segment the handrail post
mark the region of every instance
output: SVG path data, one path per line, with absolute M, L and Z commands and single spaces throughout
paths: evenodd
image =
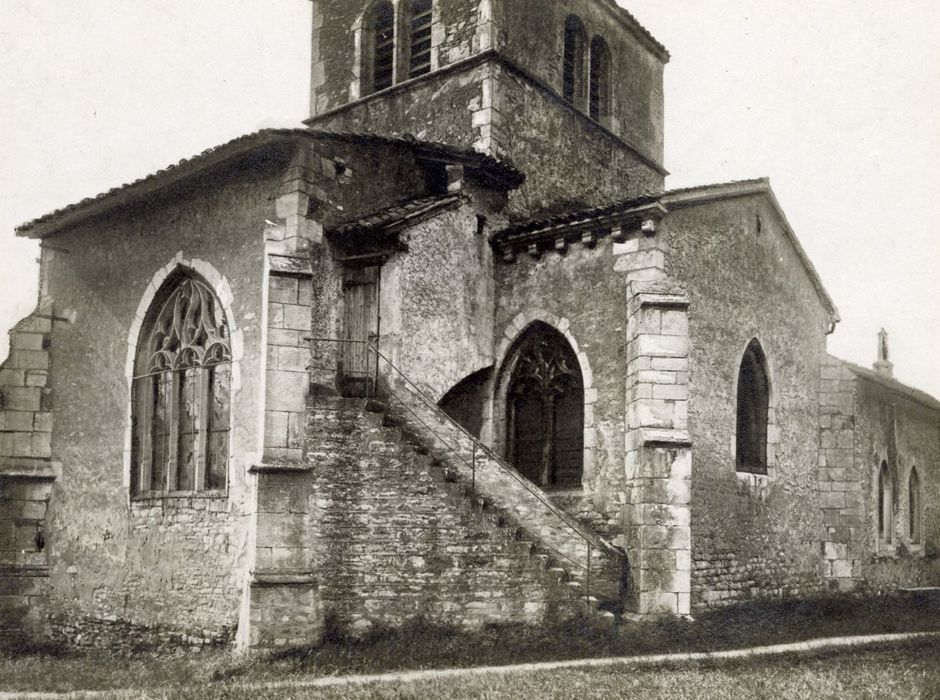
M 474 440 L 472 448 L 472 471 L 471 492 L 474 496 L 476 491 L 475 487 L 476 475 L 476 464 L 477 446 Z
M 586 578 L 586 587 L 585 585 L 586 598 L 590 598 L 591 573 L 592 553 L 592 545 L 588 540 L 587 545 L 587 555 Z
M 378 395 L 379 366 L 380 358 L 378 348 L 378 338 L 376 338 L 376 344 L 374 347 L 370 339 L 368 345 L 368 352 L 372 352 L 374 355 L 374 373 L 373 380 L 376 393 Z
M 371 398 L 373 391 L 377 394 L 377 388 L 374 383 L 374 379 L 367 374 L 366 374 L 365 378 L 367 398 Z M 367 365 L 370 360 L 370 356 L 372 353 L 372 348 L 371 343 L 367 343 L 366 345 Z M 370 385 L 370 379 L 373 379 L 373 383 Z

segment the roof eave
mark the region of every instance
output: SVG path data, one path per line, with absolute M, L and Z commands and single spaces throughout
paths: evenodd
M 209 153 L 205 153 L 166 168 L 142 179 L 52 212 L 31 222 L 18 226 L 14 233 L 19 237 L 34 239 L 43 239 L 87 221 L 167 191 L 187 180 L 222 168 L 252 153 L 263 149 L 295 142 L 304 137 L 305 130 L 268 130 L 234 140 Z
M 940 413 L 940 401 L 923 391 L 905 384 L 894 378 L 883 377 L 875 371 L 845 360 L 841 360 L 848 369 L 859 378 L 876 384 L 881 387 L 899 394 L 912 401 Z

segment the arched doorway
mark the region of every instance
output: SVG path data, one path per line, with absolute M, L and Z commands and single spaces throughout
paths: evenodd
M 506 397 L 507 457 L 519 472 L 533 482 L 545 488 L 568 488 L 581 486 L 583 467 L 584 399 L 583 379 L 577 357 L 565 337 L 547 324 L 536 322 L 523 332 L 511 354 L 509 367 L 510 375 Z

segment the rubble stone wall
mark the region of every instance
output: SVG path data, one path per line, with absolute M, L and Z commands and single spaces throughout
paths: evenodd
M 822 516 L 817 496 L 820 359 L 829 327 L 828 314 L 771 204 L 764 196 L 750 196 L 683 207 L 672 205 L 666 223 L 671 251 L 666 260 L 668 272 L 685 285 L 689 296 L 690 373 L 689 428 L 692 441 L 692 609 L 698 609 L 767 597 L 807 596 L 819 591 L 822 584 Z M 767 358 L 771 390 L 768 436 L 768 475 L 737 472 L 735 450 L 737 378 L 743 353 L 753 337 L 758 339 Z

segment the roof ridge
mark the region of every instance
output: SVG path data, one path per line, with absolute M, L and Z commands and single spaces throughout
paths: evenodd
M 940 400 L 923 390 L 905 383 L 892 376 L 885 376 L 874 370 L 844 359 L 832 356 L 847 367 L 850 371 L 863 378 L 870 379 L 889 388 L 900 392 L 912 400 L 927 406 L 932 409 L 940 411 Z

